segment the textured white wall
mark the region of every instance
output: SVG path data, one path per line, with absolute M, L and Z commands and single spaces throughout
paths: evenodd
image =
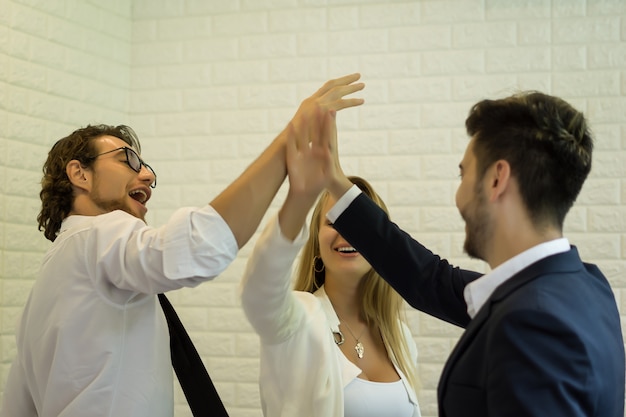
M 160 226 L 178 206 L 205 204 L 239 174 L 285 125 L 301 101 L 328 79 L 358 70 L 363 75 L 365 106 L 339 113 L 340 151 L 345 171 L 369 179 L 388 203 L 393 219 L 417 238 L 458 265 L 485 270 L 483 263 L 468 260 L 462 252 L 463 224 L 454 206 L 459 161 L 467 142 L 462 124 L 471 105 L 482 98 L 500 97 L 522 89 L 536 89 L 561 96 L 585 112 L 597 136 L 593 171 L 566 223 L 566 233 L 587 261 L 598 263 L 613 284 L 622 312 L 626 305 L 621 293 L 626 286 L 626 8 L 624 0 L 419 0 L 407 1 L 359 0 L 118 0 L 105 2 L 82 0 L 0 0 L 0 313 L 0 391 L 14 353 L 15 322 L 34 278 L 46 241 L 36 229 L 40 167 L 52 142 L 87 123 L 131 124 L 142 138 L 144 158 L 156 169 L 160 183 L 150 204 L 149 223 Z M 238 283 L 254 238 L 227 271 L 212 282 L 171 295 L 233 417 L 260 416 L 257 382 L 258 343 L 238 305 Z M 436 416 L 436 385 L 444 361 L 461 331 L 412 310 L 406 311 L 420 351 L 421 403 L 424 416 Z M 190 416 L 180 391 L 176 416 Z M 269 212 L 273 214 L 282 201 L 283 189 Z
M 131 63 L 131 5 L 129 0 L 86 1 L 78 0 L 26 0 L 22 1 L 0 0 L 0 392 L 4 389 L 10 363 L 15 355 L 14 335 L 16 323 L 36 275 L 42 255 L 49 243 L 37 229 L 36 217 L 39 210 L 39 194 L 42 165 L 52 144 L 81 126 L 98 122 L 129 123 Z

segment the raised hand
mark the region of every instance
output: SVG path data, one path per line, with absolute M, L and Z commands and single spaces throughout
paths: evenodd
M 325 187 L 329 179 L 335 164 L 335 158 L 332 153 L 336 135 L 335 110 L 319 115 L 320 121 L 309 122 L 304 134 L 297 134 L 294 130 L 289 136 L 286 147 L 286 160 L 289 182 L 289 193 L 296 195 L 300 198 L 307 198 L 312 202 Z
M 360 74 L 356 73 L 328 81 L 312 95 L 303 101 L 292 119 L 290 123 L 296 134 L 301 134 L 305 131 L 311 128 L 308 122 L 313 121 L 320 121 L 319 117 L 324 113 L 332 110 L 337 111 L 341 110 L 345 108 L 357 106 L 363 104 L 364 100 L 359 98 L 344 98 L 345 96 L 361 90 L 365 87 L 363 83 L 356 83 L 360 78 Z
M 303 101 L 296 114 L 285 130 L 287 139 L 286 146 L 286 163 L 290 187 L 285 201 L 279 215 L 279 220 L 283 234 L 291 239 L 295 238 L 304 223 L 307 214 L 320 192 L 338 177 L 343 177 L 339 163 L 337 146 L 336 111 L 349 107 L 357 106 L 363 103 L 363 99 L 343 97 L 364 88 L 364 83 L 354 83 L 360 78 L 360 74 L 352 74 L 325 83 L 315 94 Z
M 328 81 L 310 97 L 304 100 L 287 128 L 288 143 L 287 148 L 287 169 L 291 186 L 295 192 L 311 192 L 317 195 L 327 183 L 334 169 L 340 169 L 338 161 L 335 113 L 339 110 L 360 105 L 365 101 L 359 98 L 345 98 L 345 96 L 364 89 L 364 83 L 356 83 L 360 78 L 360 74 L 356 73 Z M 329 156 L 327 150 L 331 152 L 334 162 L 334 166 L 325 158 Z M 316 189 L 315 185 L 323 183 L 322 188 Z M 302 187 L 313 186 L 307 190 Z M 310 175 L 308 179 L 303 175 Z M 291 149 L 291 161 L 289 153 Z

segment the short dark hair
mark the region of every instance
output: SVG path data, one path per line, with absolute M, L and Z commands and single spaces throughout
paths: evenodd
M 478 162 L 478 175 L 481 179 L 488 168 L 498 160 L 504 159 L 510 164 L 512 176 L 518 181 L 522 199 L 535 225 L 556 224 L 561 230 L 566 215 L 576 199 L 591 169 L 593 145 L 592 135 L 583 115 L 562 99 L 534 91 L 528 91 L 498 100 L 483 100 L 473 106 L 466 121 L 467 132 L 474 140 L 473 150 Z
M 96 151 L 93 140 L 105 135 L 116 137 L 123 140 L 139 153 L 141 151 L 139 141 L 134 131 L 130 127 L 123 125 L 115 126 L 101 125 L 90 125 L 76 130 L 68 136 L 57 141 L 50 150 L 46 161 L 43 166 L 42 188 L 40 192 L 40 198 L 42 202 L 41 210 L 37 218 L 40 231 L 44 230 L 45 237 L 51 241 L 55 240 L 61 226 L 63 219 L 67 217 L 71 211 L 74 199 L 72 185 L 66 173 L 66 166 L 72 160 L 78 160 L 85 167 L 91 167 L 95 159 Z

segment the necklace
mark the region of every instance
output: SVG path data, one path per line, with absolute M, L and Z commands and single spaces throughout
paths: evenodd
M 357 342 L 354 348 L 356 352 L 359 359 L 362 359 L 364 354 L 364 347 L 360 339 L 363 335 L 365 331 L 367 328 L 367 326 L 365 327 L 358 338 L 356 337 L 350 327 L 347 323 L 347 322 L 342 321 L 341 323 L 345 324 L 345 325 L 349 332 L 355 340 Z

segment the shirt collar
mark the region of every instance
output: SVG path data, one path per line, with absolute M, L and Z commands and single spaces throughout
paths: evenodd
M 566 252 L 570 249 L 569 241 L 565 238 L 559 238 L 535 246 L 513 257 L 483 276 L 467 285 L 464 290 L 464 296 L 467 306 L 467 310 L 470 317 L 474 318 L 478 312 L 498 286 L 509 279 L 517 273 L 532 264 L 551 255 Z

